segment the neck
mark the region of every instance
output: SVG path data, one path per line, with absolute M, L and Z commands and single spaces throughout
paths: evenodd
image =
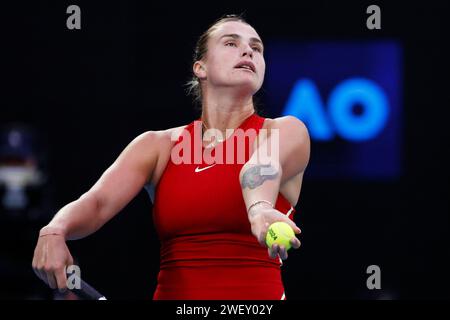
M 252 96 L 232 96 L 228 94 L 218 94 L 214 95 L 207 92 L 202 102 L 202 120 L 207 129 L 211 129 L 212 128 L 220 130 L 225 133 L 226 129 L 236 129 L 244 120 L 255 112 Z

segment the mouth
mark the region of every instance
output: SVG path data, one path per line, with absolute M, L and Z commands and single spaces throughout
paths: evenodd
M 246 70 L 251 71 L 251 72 L 256 73 L 256 69 L 254 64 L 250 61 L 242 61 L 236 65 L 235 68 L 238 69 Z

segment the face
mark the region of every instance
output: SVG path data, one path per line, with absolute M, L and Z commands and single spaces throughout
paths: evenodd
M 263 55 L 263 45 L 261 40 L 254 28 L 247 24 L 235 21 L 231 21 L 220 24 L 211 34 L 208 41 L 208 50 L 205 57 L 194 65 L 194 71 L 200 79 L 206 80 L 208 88 L 213 87 L 235 87 L 245 91 L 245 93 L 253 95 L 261 88 L 263 82 L 265 70 L 265 63 Z M 196 71 L 200 71 L 198 75 Z

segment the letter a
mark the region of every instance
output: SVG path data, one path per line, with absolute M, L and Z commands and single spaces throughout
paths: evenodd
M 67 8 L 66 13 L 71 14 L 67 19 L 66 24 L 67 28 L 70 30 L 77 29 L 81 29 L 81 11 L 79 6 L 75 5 L 71 5 Z
M 366 13 L 373 13 L 367 19 L 366 24 L 368 29 L 372 30 L 375 29 L 381 29 L 381 11 L 379 6 L 375 5 L 371 5 L 367 8 Z
M 367 280 L 366 284 L 368 289 L 370 290 L 377 289 L 381 289 L 381 272 L 379 266 L 375 265 L 370 265 L 367 269 L 366 273 L 369 274 L 373 273 Z
M 70 265 L 69 267 L 68 265 L 66 272 L 69 276 L 67 278 L 67 282 L 66 284 L 68 289 L 72 290 L 73 289 L 81 289 L 81 271 L 78 265 Z

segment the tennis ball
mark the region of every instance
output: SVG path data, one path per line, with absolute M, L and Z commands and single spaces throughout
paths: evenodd
M 296 236 L 293 230 L 287 223 L 283 222 L 275 222 L 269 226 L 268 231 L 266 235 L 266 243 L 269 248 L 275 243 L 279 245 L 283 245 L 288 251 L 291 247 L 290 240 L 291 239 Z

